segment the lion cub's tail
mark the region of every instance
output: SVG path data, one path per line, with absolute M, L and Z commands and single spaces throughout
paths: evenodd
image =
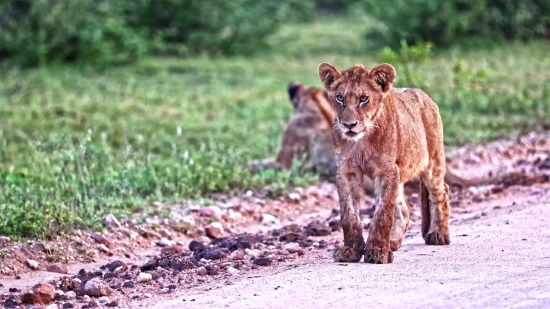
M 422 236 L 425 240 L 425 237 L 429 231 L 431 219 L 430 214 L 430 201 L 429 192 L 422 178 L 420 178 L 420 194 L 421 210 L 422 220 L 421 218 L 422 226 Z

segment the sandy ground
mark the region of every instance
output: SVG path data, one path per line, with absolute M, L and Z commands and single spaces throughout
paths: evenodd
M 329 251 L 320 260 L 298 262 L 285 268 L 263 273 L 254 278 L 237 278 L 229 282 L 186 291 L 170 299 L 159 299 L 137 302 L 131 307 L 160 308 L 331 308 L 373 305 L 390 308 L 550 308 L 550 189 L 547 185 L 536 190 L 519 190 L 503 196 L 484 205 L 468 215 L 460 214 L 453 216 L 452 233 L 452 242 L 451 246 L 437 247 L 423 245 L 418 226 L 412 226 L 404 245 L 396 254 L 394 263 L 387 265 L 374 265 L 362 263 L 344 264 L 331 261 Z

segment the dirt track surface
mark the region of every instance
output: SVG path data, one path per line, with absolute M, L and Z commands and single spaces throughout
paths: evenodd
M 167 300 L 148 300 L 136 303 L 132 307 L 161 308 L 327 308 L 374 305 L 386 308 L 493 308 L 538 308 L 550 306 L 550 188 L 544 186 L 538 190 L 522 190 L 503 196 L 468 216 L 455 214 L 452 226 L 452 242 L 451 246 L 437 247 L 423 245 L 418 226 L 412 227 L 403 247 L 396 253 L 394 263 L 387 265 L 374 265 L 362 263 L 350 264 L 335 263 L 330 258 L 330 252 L 317 261 L 303 261 L 282 269 L 264 273 L 255 278 L 238 278 L 228 283 L 191 290 Z M 513 202 L 522 199 L 521 205 Z
M 420 233 L 420 210 L 418 196 L 414 194 L 408 197 L 411 207 L 411 225 L 405 237 L 404 246 L 395 253 L 395 262 L 389 265 L 345 264 L 332 262 L 332 252 L 343 239 L 339 219 L 337 192 L 333 184 L 323 183 L 307 188 L 297 188 L 281 197 L 270 198 L 261 192 L 247 192 L 241 197 L 212 196 L 216 205 L 205 207 L 186 201 L 174 205 L 157 204 L 158 209 L 170 210 L 170 218 L 143 214 L 145 224 L 135 218 L 107 226 L 102 232 L 78 231 L 67 237 L 41 241 L 0 243 L 0 304 L 10 308 L 33 307 L 22 303 L 24 294 L 36 283 L 51 283 L 56 293 L 49 309 L 110 307 L 129 308 L 321 308 L 363 305 L 377 305 L 385 308 L 516 307 L 550 307 L 550 131 L 540 135 L 531 134 L 515 140 L 499 141 L 485 147 L 466 146 L 454 151 L 449 166 L 467 179 L 516 171 L 528 176 L 507 178 L 490 185 L 450 190 L 452 245 L 443 247 L 425 246 Z M 374 211 L 375 198 L 367 197 L 360 213 L 366 237 Z M 85 288 L 89 280 L 103 284 L 110 292 L 99 296 Z M 69 266 L 65 274 L 46 271 L 53 257 L 58 264 Z M 30 269 L 27 258 L 40 264 L 39 269 Z M 218 228 L 215 236 L 207 231 L 215 222 Z

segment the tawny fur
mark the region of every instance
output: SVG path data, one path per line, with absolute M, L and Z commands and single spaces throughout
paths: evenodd
M 293 107 L 293 114 L 284 131 L 280 148 L 276 157 L 250 162 L 249 169 L 253 172 L 257 172 L 262 169 L 290 169 L 292 162 L 295 158 L 304 158 L 301 168 L 304 171 L 313 171 L 318 173 L 322 179 L 335 183 L 336 171 L 336 165 L 334 147 L 331 128 L 335 121 L 335 116 L 328 98 L 326 90 L 314 87 L 307 87 L 298 82 L 292 82 L 288 86 L 289 99 Z M 528 175 L 524 173 L 512 172 L 490 177 L 484 177 L 476 179 L 466 179 L 459 176 L 446 166 L 445 181 L 449 186 L 456 186 L 462 188 L 491 184 L 499 182 L 505 179 L 521 177 L 527 179 Z M 420 193 L 420 180 L 416 177 L 404 184 L 404 194 L 408 196 L 413 193 Z M 366 193 L 370 195 L 374 194 L 374 182 L 365 175 L 364 180 L 364 186 Z
M 370 70 L 359 64 L 342 72 L 327 63 L 321 63 L 318 70 L 319 77 L 326 90 L 336 116 L 332 132 L 333 142 L 335 147 L 337 171 L 336 182 L 339 195 L 341 219 L 344 235 L 344 245 L 335 252 L 336 260 L 344 262 L 358 262 L 363 255 L 366 263 L 393 263 L 393 250 L 399 249 L 409 224 L 410 208 L 404 197 L 404 184 L 418 175 L 425 190 L 421 190 L 423 226 L 429 227 L 422 233 L 427 245 L 449 245 L 450 241 L 448 221 L 449 215 L 448 185 L 444 181 L 446 166 L 443 142 L 443 126 L 437 104 L 425 93 L 419 89 L 392 88 L 396 75 L 395 69 L 390 64 L 382 64 Z M 363 238 L 359 212 L 362 203 L 364 174 L 374 181 L 377 206 L 366 243 Z

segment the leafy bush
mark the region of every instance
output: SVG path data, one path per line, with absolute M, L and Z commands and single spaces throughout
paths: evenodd
M 54 62 L 76 61 L 85 62 L 125 62 L 132 61 L 148 53 L 157 52 L 185 55 L 193 53 L 249 54 L 257 51 L 264 47 L 264 40 L 285 21 L 308 21 L 313 16 L 314 0 L 286 0 L 282 1 L 270 0 L 259 1 L 253 0 L 124 0 L 117 1 L 96 0 L 7 0 L 0 3 L 0 58 L 11 58 L 24 67 Z
M 347 10 L 355 4 L 361 1 L 362 0 L 315 0 L 315 4 L 316 8 L 317 9 L 324 12 L 343 12 Z
M 129 21 L 132 27 L 139 28 L 148 33 L 149 39 L 157 41 L 156 48 L 164 52 L 191 53 L 199 53 L 205 51 L 229 54 L 250 54 L 265 46 L 264 39 L 278 29 L 281 24 L 286 21 L 308 21 L 312 18 L 313 1 L 285 0 L 286 1 L 266 0 L 262 1 L 252 0 L 140 0 L 130 1 L 131 5 Z
M 384 26 L 373 30 L 368 33 L 368 38 L 376 43 L 389 44 L 393 47 L 398 46 L 401 38 L 410 44 L 414 44 L 425 41 L 433 42 L 438 46 L 448 46 L 457 41 L 474 37 L 497 40 L 510 39 L 521 39 L 525 40 L 544 37 L 550 35 L 550 2 L 546 0 L 452 0 L 445 1 L 435 0 L 388 0 L 381 6 L 379 1 L 371 0 L 364 0 L 362 3 L 366 11 L 381 21 Z
M 13 57 L 16 63 L 26 66 L 62 61 L 111 62 L 130 61 L 147 52 L 145 42 L 139 33 L 128 27 L 123 19 L 119 18 L 123 12 L 125 8 L 119 1 L 71 0 L 45 0 L 25 1 L 9 0 L 0 4 L 0 51 L 9 57 Z
M 389 63 L 397 67 L 395 69 L 400 71 L 402 75 L 402 80 L 397 82 L 397 85 L 401 84 L 407 87 L 417 87 L 424 88 L 428 87 L 427 78 L 418 72 L 418 65 L 422 64 L 428 61 L 432 53 L 433 47 L 433 43 L 420 43 L 411 47 L 402 39 L 400 49 L 396 51 L 389 47 L 385 47 L 379 51 L 378 56 L 381 62 Z

